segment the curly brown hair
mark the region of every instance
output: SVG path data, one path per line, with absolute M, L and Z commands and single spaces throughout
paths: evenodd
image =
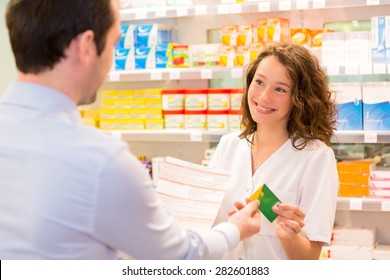
M 239 138 L 244 138 L 251 143 L 250 137 L 256 130 L 257 124 L 252 118 L 249 109 L 248 98 L 248 89 L 255 75 L 257 69 L 262 60 L 269 56 L 274 56 L 281 64 L 285 66 L 292 84 L 291 88 L 293 108 L 290 114 L 287 126 L 288 135 L 292 142 L 294 147 L 299 150 L 304 149 L 311 140 L 316 139 L 323 141 L 326 145 L 331 146 L 331 139 L 334 134 L 336 123 L 336 109 L 334 101 L 331 97 L 331 92 L 329 88 L 327 77 L 320 65 L 317 58 L 308 50 L 304 47 L 293 43 L 275 43 L 266 47 L 261 52 L 255 61 L 249 64 L 245 71 L 244 82 L 244 93 L 241 104 L 242 116 L 241 124 L 243 128 Z

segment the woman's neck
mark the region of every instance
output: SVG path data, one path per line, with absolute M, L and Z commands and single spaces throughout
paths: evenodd
M 256 132 L 254 133 L 252 141 L 254 145 L 265 147 L 271 147 L 280 146 L 287 141 L 288 137 L 289 139 L 288 132 L 285 130 L 271 130 L 273 129 L 267 130 L 258 128 Z

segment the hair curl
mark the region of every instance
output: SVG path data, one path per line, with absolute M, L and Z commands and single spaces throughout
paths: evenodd
M 248 89 L 255 75 L 257 69 L 262 60 L 269 56 L 274 56 L 280 63 L 286 67 L 288 75 L 292 84 L 291 90 L 293 107 L 288 120 L 287 129 L 289 137 L 292 141 L 294 148 L 299 150 L 304 149 L 311 140 L 317 139 L 323 141 L 326 145 L 331 146 L 331 139 L 334 134 L 336 123 L 336 107 L 329 88 L 327 77 L 320 65 L 317 58 L 308 50 L 304 47 L 293 43 L 276 43 L 266 47 L 260 53 L 256 60 L 249 64 L 245 71 L 244 84 L 244 93 L 241 104 L 242 116 L 241 124 L 243 128 L 239 138 L 244 138 L 251 143 L 249 136 L 255 132 L 257 127 L 256 123 L 252 118 L 249 110 L 248 97 Z

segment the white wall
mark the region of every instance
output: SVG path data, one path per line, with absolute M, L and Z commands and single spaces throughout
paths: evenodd
M 1 96 L 10 82 L 15 80 L 17 76 L 17 72 L 14 60 L 9 41 L 8 37 L 8 33 L 5 22 L 5 14 L 6 6 L 9 0 L 0 0 L 0 59 L 0 94 Z

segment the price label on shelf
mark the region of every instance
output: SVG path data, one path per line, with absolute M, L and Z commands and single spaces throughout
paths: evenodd
M 229 14 L 230 10 L 228 5 L 218 5 L 217 8 L 217 14 Z
M 242 78 L 243 76 L 243 69 L 241 68 L 235 68 L 231 69 L 231 77 L 234 78 Z
M 177 17 L 183 17 L 188 15 L 188 7 L 178 7 L 177 10 Z
M 203 135 L 202 131 L 198 131 L 194 130 L 190 132 L 190 141 L 193 142 L 201 142 L 202 140 L 202 135 Z
M 346 65 L 345 68 L 345 74 L 348 75 L 358 75 L 359 73 L 359 66 L 357 65 Z
M 242 12 L 242 5 L 240 4 L 232 4 L 229 9 L 230 11 L 230 13 L 235 14 L 243 13 Z
M 325 8 L 326 6 L 326 1 L 324 0 L 313 0 L 313 8 Z
M 309 7 L 309 0 L 297 0 L 296 5 L 296 9 L 301 10 L 310 8 Z
M 270 2 L 262 2 L 258 4 L 258 11 L 261 12 L 269 12 L 271 9 Z
M 211 79 L 212 77 L 212 70 L 208 69 L 202 69 L 201 72 L 201 79 Z
M 375 132 L 365 132 L 364 135 L 364 143 L 377 143 L 377 133 Z
M 350 210 L 362 210 L 362 199 L 356 199 L 352 198 L 351 200 L 350 198 Z
M 373 64 L 373 73 L 376 74 L 386 74 L 386 64 Z
M 381 210 L 384 211 L 390 211 L 390 200 L 386 200 L 388 201 L 382 201 L 381 204 Z
M 143 9 L 137 9 L 135 13 L 135 19 L 138 20 L 146 19 L 147 17 L 147 11 Z
M 109 75 L 109 81 L 113 82 L 117 82 L 120 81 L 120 73 L 115 71 L 114 72 L 110 72 Z
M 166 9 L 158 8 L 160 9 L 156 9 L 155 12 L 155 16 L 158 18 L 162 17 L 166 17 L 167 15 L 167 11 Z
M 379 5 L 380 4 L 380 0 L 367 0 L 366 3 L 368 5 Z
M 199 6 L 195 6 L 195 14 L 196 16 L 205 15 L 207 12 L 207 6 L 205 5 L 197 5 Z
M 180 80 L 181 76 L 181 73 L 179 69 L 170 69 L 169 72 L 169 79 L 172 80 Z
M 287 11 L 291 10 L 291 1 L 279 1 L 279 10 L 282 11 Z
M 150 73 L 150 79 L 153 80 L 162 80 L 162 72 L 159 70 L 152 70 Z

